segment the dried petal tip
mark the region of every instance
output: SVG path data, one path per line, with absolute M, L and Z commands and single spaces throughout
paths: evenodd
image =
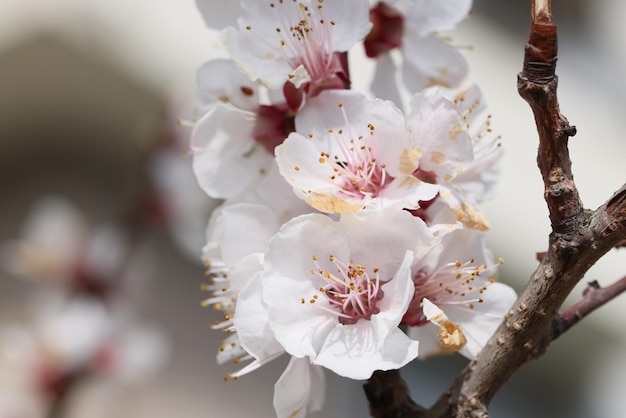
M 447 351 L 459 351 L 465 346 L 467 342 L 466 338 L 463 333 L 460 326 L 456 325 L 448 320 L 446 320 L 439 323 L 438 336 L 440 344 L 442 348 Z

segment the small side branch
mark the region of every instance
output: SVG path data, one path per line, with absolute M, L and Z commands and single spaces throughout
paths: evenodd
M 626 275 L 616 282 L 602 289 L 596 281 L 590 283 L 583 293 L 583 298 L 575 304 L 564 310 L 554 320 L 552 325 L 553 329 L 552 339 L 556 339 L 588 315 L 612 299 L 626 291 Z

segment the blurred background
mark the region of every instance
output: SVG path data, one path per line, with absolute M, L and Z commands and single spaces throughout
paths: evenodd
M 192 0 L 53 0 L 0 0 L 0 242 L 14 242 L 29 235 L 25 225 L 44 195 L 68 200 L 82 219 L 81 243 L 88 243 L 103 224 L 134 225 L 116 248 L 132 243 L 132 257 L 122 255 L 116 268 L 137 279 L 132 286 L 133 315 L 160 335 L 151 352 L 137 354 L 141 359 L 154 358 L 143 378 L 121 383 L 114 379 L 87 378 L 64 399 L 63 416 L 70 418 L 114 417 L 272 417 L 272 388 L 286 364 L 283 358 L 235 382 L 222 382 L 233 365 L 217 366 L 214 359 L 222 334 L 206 329 L 217 317 L 200 306 L 204 268 L 199 260 L 206 220 L 215 204 L 199 192 L 189 172 L 190 159 L 184 157 L 189 130 L 175 121 L 191 117 L 196 67 L 218 55 L 215 34 L 206 27 Z M 484 206 L 491 223 L 490 246 L 496 257 L 504 258 L 500 279 L 520 290 L 537 265 L 535 254 L 546 249 L 549 223 L 543 197 L 541 179 L 535 163 L 537 140 L 530 108 L 517 96 L 516 81 L 529 28 L 529 5 L 519 0 L 475 0 L 474 14 L 453 33 L 454 44 L 465 46 L 473 80 L 481 87 L 493 116 L 493 130 L 502 134 L 505 150 L 499 194 Z M 626 172 L 622 114 L 626 103 L 626 25 L 626 4 L 617 0 L 554 0 L 553 12 L 560 29 L 559 86 L 561 110 L 579 132 L 571 141 L 573 168 L 583 201 L 588 208 L 596 208 L 624 183 Z M 498 395 L 492 406 L 493 417 L 622 417 L 626 406 L 626 330 L 620 319 L 626 317 L 626 298 L 618 297 L 553 343 L 545 356 L 524 366 Z M 36 290 L 40 285 L 3 271 L 0 275 L 0 328 L 33 323 L 32 312 L 51 302 Z M 456 355 L 415 362 L 403 370 L 415 400 L 428 406 L 446 389 L 466 361 Z M 313 417 L 364 417 L 368 415 L 360 383 L 328 375 L 329 384 L 325 409 Z M 623 250 L 615 250 L 590 271 L 584 282 L 595 280 L 606 286 L 626 274 Z M 1 414 L 10 396 L 0 393 L 0 418 L 15 417 Z M 369 74 L 353 73 L 357 87 Z M 3 252 L 9 259 L 16 247 L 8 247 Z M 69 231 L 53 247 L 72 238 Z M 582 295 L 583 282 L 570 301 Z M 35 412 L 18 417 L 42 417 Z

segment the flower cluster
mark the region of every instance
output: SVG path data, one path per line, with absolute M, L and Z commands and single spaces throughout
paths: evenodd
M 0 417 L 47 416 L 46 411 L 63 400 L 77 383 L 87 379 L 130 384 L 150 377 L 167 359 L 170 344 L 162 331 L 140 319 L 131 302 L 138 280 L 143 280 L 145 272 L 152 270 L 147 258 L 132 254 L 129 236 L 120 225 L 111 223 L 90 228 L 85 215 L 67 199 L 49 196 L 38 201 L 24 223 L 21 238 L 0 243 L 0 267 L 7 272 L 25 280 L 38 282 L 40 288 L 28 307 L 31 318 L 27 321 L 0 324 Z
M 219 347 L 218 362 L 250 362 L 225 377 L 237 379 L 281 355 L 291 356 L 291 361 L 275 387 L 274 406 L 278 417 L 298 417 L 323 406 L 324 368 L 351 379 L 368 379 L 374 371 L 400 368 L 419 356 L 456 351 L 472 359 L 484 345 L 516 298 L 512 288 L 496 282 L 496 265 L 485 245 L 486 219 L 478 205 L 491 194 L 497 179 L 497 162 L 501 154 L 499 138 L 491 135 L 490 119 L 481 116 L 484 105 L 480 90 L 474 86 L 459 88 L 468 71 L 463 56 L 438 33 L 452 28 L 469 13 L 470 0 L 387 2 L 372 4 L 367 0 L 282 0 L 263 2 L 243 0 L 226 5 L 197 0 L 208 25 L 220 30 L 220 37 L 231 59 L 211 61 L 198 70 L 197 115 L 191 138 L 194 171 L 201 187 L 212 197 L 226 200 L 210 219 L 203 255 L 210 282 L 203 287 L 210 294 L 202 303 L 223 314 L 212 326 L 229 334 Z M 387 95 L 378 93 L 385 68 L 392 69 L 392 50 L 403 52 L 403 84 L 413 94 L 405 113 L 401 102 L 369 97 L 350 88 L 347 51 L 364 46 L 369 57 L 380 59 L 373 89 L 378 96 L 395 98 L 395 73 L 386 74 Z

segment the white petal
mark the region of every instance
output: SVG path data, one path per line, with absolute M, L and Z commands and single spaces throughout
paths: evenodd
M 412 326 L 407 328 L 407 334 L 411 339 L 419 342 L 419 357 L 424 360 L 426 357 L 442 353 L 443 351 L 439 342 L 438 333 L 438 328 L 433 326 L 429 323 L 422 326 Z
M 254 275 L 263 270 L 263 253 L 252 253 L 238 260 L 236 265 L 230 266 L 230 270 L 228 273 L 228 284 L 229 282 L 228 290 L 231 292 L 238 292 L 246 286 L 252 279 Z
M 314 411 L 320 410 L 323 404 L 325 396 L 325 378 L 322 369 L 318 366 L 310 364 L 308 359 L 292 357 L 287 367 L 275 385 L 274 390 L 274 407 L 278 418 L 304 418 L 309 410 Z
M 294 70 L 287 58 L 280 55 L 280 40 L 274 29 L 263 31 L 263 21 L 253 21 L 251 30 L 246 29 L 247 24 L 239 19 L 239 30 L 227 27 L 222 34 L 222 40 L 234 60 L 245 72 L 252 81 L 260 80 L 266 86 L 271 89 L 280 89 L 289 78 L 289 74 Z
M 473 83 L 470 87 L 455 94 L 453 91 L 450 91 L 449 97 L 454 97 L 458 108 L 459 113 L 464 114 L 464 121 L 470 125 L 475 122 L 476 117 L 480 115 L 486 108 L 486 102 L 479 87 Z
M 413 251 L 407 250 L 401 264 L 393 278 L 381 286 L 385 296 L 378 302 L 377 306 L 380 310 L 379 314 L 372 315 L 371 322 L 376 333 L 376 337 L 380 339 L 386 339 L 387 333 L 397 327 L 407 310 L 408 306 L 414 295 L 414 287 L 412 279 L 410 267 L 414 259 Z
M 435 1 L 429 0 L 413 0 L 407 11 L 406 21 L 408 30 L 417 32 L 421 36 L 426 36 L 436 32 L 450 30 L 454 29 L 458 23 L 467 17 L 472 5 L 472 0 L 439 0 Z
M 280 229 L 280 221 L 277 217 L 276 213 L 268 206 L 242 203 L 225 207 L 222 211 L 223 230 L 221 244 L 221 251 L 223 259 L 228 265 L 234 266 L 240 260 L 252 253 L 264 253 L 269 239 Z
M 302 214 L 311 212 L 311 208 L 304 202 L 294 194 L 292 186 L 280 175 L 278 165 L 275 161 L 268 172 L 260 182 L 259 184 L 254 187 L 254 194 L 257 201 L 270 207 L 274 210 L 281 223 L 285 223 L 292 218 Z
M 368 379 L 374 371 L 396 369 L 400 368 L 417 357 L 418 353 L 418 342 L 410 339 L 398 328 L 391 329 L 387 338 L 382 342 L 377 340 L 369 322 L 362 320 L 353 325 L 337 327 L 329 334 L 325 344 L 317 357 L 313 362 L 328 368 L 339 375 L 353 379 L 361 380 Z
M 281 342 L 287 352 L 298 357 L 315 356 L 321 347 L 327 333 L 338 323 L 337 316 L 320 308 L 329 306 L 328 298 L 321 298 L 314 304 L 308 303 L 314 294 L 319 293 L 319 288 L 325 284 L 324 280 L 309 273 L 316 267 L 311 257 L 318 256 L 320 263 L 328 260 L 328 254 L 334 254 L 340 259 L 349 260 L 348 241 L 342 229 L 329 217 L 318 214 L 308 214 L 295 218 L 283 226 L 278 233 L 270 241 L 265 258 L 265 272 L 263 276 L 263 299 L 268 307 L 271 325 L 277 340 Z
M 221 252 L 220 248 L 223 232 L 222 210 L 225 205 L 220 205 L 212 212 L 207 225 L 205 233 L 206 243 L 202 249 L 202 260 L 205 262 L 213 260 L 221 259 Z
M 275 149 L 276 160 L 281 174 L 289 184 L 300 190 L 311 190 L 318 193 L 333 193 L 340 188 L 328 179 L 333 173 L 332 167 L 328 164 L 319 163 L 320 153 L 313 142 L 296 133 L 291 133 L 285 141 Z
M 461 164 L 473 160 L 473 149 L 471 140 L 466 130 L 466 123 L 458 112 L 456 104 L 450 99 L 445 96 L 445 91 L 435 87 L 426 90 L 422 93 L 414 95 L 410 103 L 411 112 L 407 119 L 407 124 L 412 130 L 417 142 L 421 149 L 423 154 L 420 160 L 420 169 L 434 173 L 436 177 L 437 183 L 443 184 L 451 181 L 461 169 Z
M 402 101 L 397 80 L 398 74 L 398 70 L 390 53 L 385 53 L 376 57 L 376 64 L 374 74 L 370 88 L 373 94 L 377 97 L 394 102 L 399 107 L 401 107 Z
M 305 107 L 298 112 L 295 120 L 296 130 L 305 135 L 312 133 L 316 137 L 324 135 L 329 128 L 336 129 L 345 127 L 345 119 L 338 105 L 342 103 L 350 121 L 354 118 L 355 125 L 363 118 L 365 97 L 362 93 L 354 90 L 327 90 L 320 93 L 317 97 L 309 99 Z
M 406 208 L 409 209 L 416 209 L 419 205 L 419 201 L 427 201 L 432 199 L 436 196 L 440 189 L 440 185 L 423 182 L 411 176 L 409 177 L 400 177 L 395 179 L 382 190 L 378 198 L 382 202 L 381 206 L 394 206 L 400 209 Z
M 363 264 L 367 263 L 368 267 L 379 267 L 381 279 L 387 280 L 395 275 L 401 267 L 406 258 L 407 249 L 417 251 L 420 257 L 437 242 L 430 231 L 422 220 L 413 216 L 407 211 L 391 208 L 379 211 L 369 211 L 365 213 L 353 214 L 342 214 L 341 223 L 344 227 L 349 237 L 351 252 L 350 256 L 355 262 Z
M 455 188 L 454 181 L 441 188 L 440 192 L 441 202 L 434 203 L 444 203 L 449 207 L 441 209 L 442 214 L 452 211 L 455 220 L 461 222 L 466 228 L 484 231 L 489 229 L 489 223 L 488 221 L 471 195 L 466 195 L 463 191 Z M 429 208 L 429 213 L 431 209 L 434 211 L 436 208 Z
M 203 190 L 212 197 L 219 198 L 231 198 L 238 195 L 252 183 L 259 180 L 261 174 L 270 167 L 273 157 L 254 142 L 251 135 L 254 124 L 254 119 L 250 113 L 228 107 L 221 103 L 216 103 L 195 125 L 191 138 L 191 146 L 193 153 L 193 168 L 199 183 Z
M 474 358 L 493 334 L 517 298 L 515 291 L 510 287 L 504 284 L 495 282 L 489 285 L 487 289 L 482 293 L 483 303 L 474 303 L 474 308 L 470 309 L 464 305 L 448 306 L 445 308 L 448 316 L 452 322 L 460 326 L 467 340 L 467 344 L 459 352 L 468 358 Z
M 486 247 L 485 236 L 485 232 L 464 228 L 455 228 L 449 230 L 441 236 L 441 243 L 427 256 L 437 263 L 442 264 L 456 260 L 463 262 L 473 259 L 475 265 L 480 265 L 484 263 L 488 266 L 488 270 L 479 281 L 486 281 L 487 278 L 495 274 L 495 266 L 491 254 Z M 437 267 L 433 263 L 429 268 L 434 271 Z
M 461 84 L 468 72 L 468 66 L 464 57 L 456 48 L 434 38 L 406 38 L 403 47 L 404 64 L 403 69 L 403 81 L 408 91 L 420 91 L 426 87 L 434 85 L 440 85 L 450 87 L 455 87 Z
M 269 320 L 267 308 L 263 302 L 263 290 L 259 273 L 249 280 L 249 283 L 243 288 L 239 294 L 235 313 L 234 322 L 242 347 L 250 354 L 258 360 L 263 360 L 271 357 L 280 352 L 284 352 L 283 348 L 274 337 L 273 331 L 269 328 Z
M 480 203 L 492 197 L 500 178 L 500 170 L 498 164 L 501 159 L 503 152 L 502 147 L 498 147 L 498 140 L 492 142 L 486 139 L 489 144 L 489 150 L 480 150 L 481 154 L 478 154 L 475 147 L 475 160 L 470 164 L 465 166 L 462 172 L 457 175 L 451 187 L 467 200 Z
M 328 303 L 321 298 L 312 307 L 308 300 L 316 294 L 323 283 L 315 283 L 311 281 L 304 281 L 301 273 L 299 281 L 288 277 L 274 276 L 263 279 L 263 299 L 268 308 L 270 325 L 275 337 L 289 354 L 299 357 L 309 356 L 315 358 L 328 334 L 338 324 L 337 315 L 321 310 L 320 305 L 329 308 Z M 303 297 L 306 303 L 300 302 Z
M 270 167 L 269 171 L 263 176 L 258 183 L 253 184 L 235 199 L 230 199 L 224 204 L 228 205 L 238 203 L 260 204 L 271 208 L 280 223 L 284 223 L 297 216 L 302 214 L 311 212 L 311 207 L 295 194 L 293 188 L 281 175 L 277 164 L 274 160 Z
M 348 50 L 358 42 L 364 39 L 371 29 L 372 25 L 369 19 L 369 4 L 368 0 L 328 0 L 323 3 L 324 7 L 323 11 L 327 19 L 331 19 L 336 22 L 332 27 L 332 39 L 333 51 L 343 52 Z
M 196 105 L 202 109 L 207 109 L 212 105 L 219 101 L 231 104 L 237 108 L 250 111 L 255 110 L 259 103 L 257 84 L 251 82 L 231 61 L 223 59 L 217 59 L 206 63 L 198 68 L 196 76 Z
M 236 18 L 243 12 L 238 1 L 218 2 L 214 0 L 196 0 L 196 4 L 202 15 L 207 25 L 214 28 L 221 29 L 227 26 L 236 24 Z
M 448 318 L 444 312 L 437 306 L 429 300 L 427 298 L 423 298 L 422 301 L 423 311 L 428 321 L 430 321 L 438 325 L 440 322 L 448 320 Z

